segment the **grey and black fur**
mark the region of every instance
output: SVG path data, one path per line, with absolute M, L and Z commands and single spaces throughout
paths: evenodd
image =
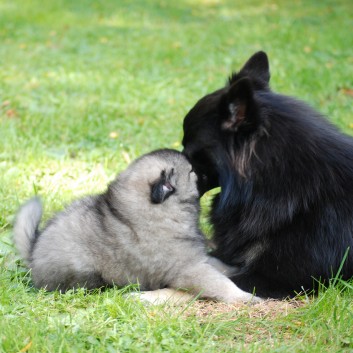
M 42 215 L 41 203 L 38 198 L 34 198 L 23 205 L 18 213 L 14 228 L 14 241 L 21 255 L 31 270 L 35 286 L 53 290 L 66 290 L 71 288 L 84 287 L 90 289 L 113 284 L 123 286 L 133 283 L 139 283 L 141 290 L 156 290 L 166 288 L 189 289 L 191 293 L 226 302 L 247 301 L 254 299 L 252 295 L 241 290 L 225 276 L 230 268 L 219 261 L 207 255 L 204 237 L 198 227 L 199 209 L 199 194 L 197 188 L 197 178 L 185 156 L 176 151 L 164 149 L 152 152 L 137 159 L 111 183 L 105 193 L 98 195 L 85 197 L 74 202 L 48 222 L 45 228 L 39 233 L 38 228 Z M 147 300 L 155 300 L 149 296 Z

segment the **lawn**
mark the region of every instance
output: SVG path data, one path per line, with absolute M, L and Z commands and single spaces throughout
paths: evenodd
M 80 291 L 63 294 L 33 289 L 30 277 L 14 250 L 11 240 L 12 222 L 19 205 L 34 194 L 42 195 L 45 220 L 75 197 L 104 190 L 108 182 L 132 160 L 142 154 L 161 147 L 181 149 L 183 117 L 201 96 L 222 86 L 232 70 L 236 70 L 257 50 L 265 50 L 269 54 L 272 75 L 271 85 L 274 90 L 301 98 L 319 110 L 344 131 L 353 136 L 353 6 L 351 1 L 280 0 L 266 1 L 214 0 L 107 0 L 103 1 L 83 0 L 0 0 L 0 337 L 0 352 L 169 352 L 353 352 L 353 282 L 341 283 L 338 279 L 316 299 L 302 298 L 292 302 L 268 302 L 252 306 L 196 302 L 184 307 L 146 307 L 121 295 L 125 292 L 116 288 L 88 294 Z M 208 235 L 212 230 L 207 221 L 207 210 L 211 197 L 209 193 L 203 197 L 202 227 Z

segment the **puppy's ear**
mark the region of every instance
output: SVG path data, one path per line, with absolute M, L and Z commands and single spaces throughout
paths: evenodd
M 269 61 L 266 53 L 262 51 L 259 51 L 249 58 L 249 59 L 245 64 L 241 70 L 240 69 L 239 75 L 246 76 L 248 76 L 255 79 L 259 79 L 263 81 L 268 84 L 270 79 L 270 76 Z
M 175 192 L 175 189 L 171 184 L 165 174 L 166 173 L 162 171 L 160 179 L 157 180 L 151 187 L 151 202 L 155 204 L 159 204 L 163 202 L 171 195 Z
M 221 130 L 232 132 L 236 132 L 241 127 L 253 127 L 257 120 L 256 102 L 254 100 L 254 93 L 252 85 L 248 78 L 242 78 L 229 87 L 228 91 L 221 101 Z

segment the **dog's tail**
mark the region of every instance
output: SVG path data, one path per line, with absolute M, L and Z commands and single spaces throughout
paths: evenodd
M 42 207 L 41 202 L 39 198 L 35 197 L 26 202 L 20 209 L 17 214 L 14 226 L 13 235 L 14 243 L 21 256 L 28 265 L 30 261 L 33 249 L 34 244 L 39 233 L 38 228 L 42 215 Z

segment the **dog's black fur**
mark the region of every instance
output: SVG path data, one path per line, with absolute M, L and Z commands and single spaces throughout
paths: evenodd
M 318 281 L 325 282 L 336 275 L 348 249 L 348 253 L 340 274 L 344 280 L 353 277 L 353 139 L 337 130 L 318 113 L 305 104 L 295 99 L 272 92 L 269 87 L 270 74 L 267 55 L 262 51 L 252 56 L 240 71 L 232 76 L 225 87 L 205 96 L 193 107 L 184 119 L 184 152 L 192 163 L 199 177 L 202 193 L 219 185 L 221 190 L 214 200 L 211 215 L 215 233 L 214 238 L 217 248 L 215 255 L 225 262 L 239 267 L 239 272 L 233 279 L 243 290 L 250 291 L 255 290 L 256 294 L 263 297 L 282 298 L 302 291 L 316 290 Z

